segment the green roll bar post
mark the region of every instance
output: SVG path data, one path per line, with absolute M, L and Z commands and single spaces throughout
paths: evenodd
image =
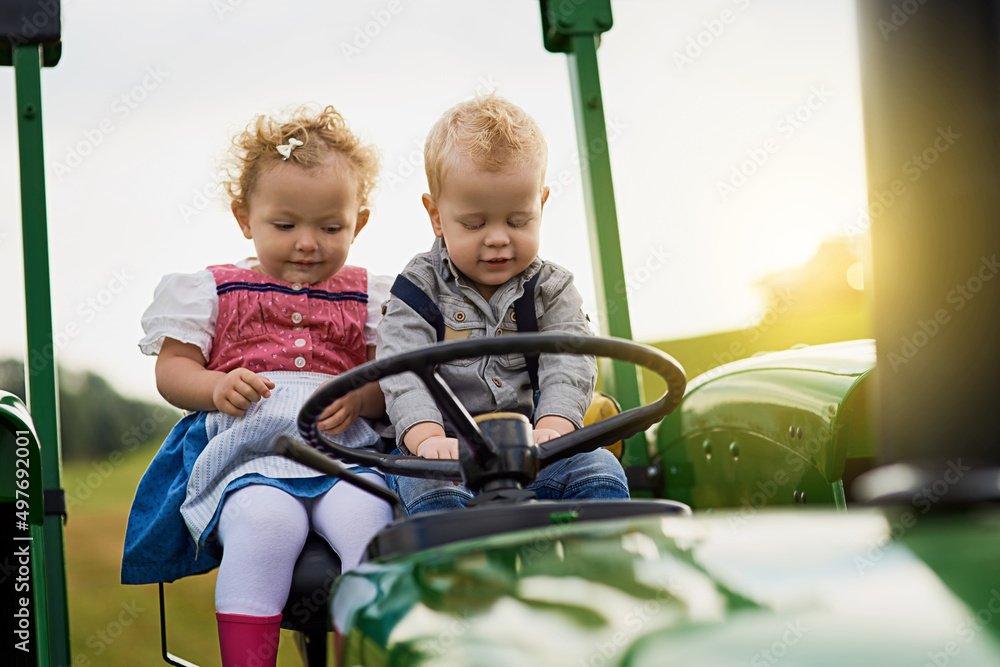
M 19 146 L 23 253 L 26 309 L 27 353 L 25 384 L 29 409 L 41 448 L 45 512 L 45 566 L 50 660 L 57 665 L 70 665 L 68 606 L 65 569 L 63 523 L 65 504 L 61 481 L 61 452 L 55 352 L 51 301 L 45 187 L 41 92 L 41 67 L 55 65 L 61 52 L 59 45 L 17 44 L 11 49 L 15 81 Z
M 50 652 L 50 635 L 45 556 L 45 516 L 44 512 L 41 451 L 33 422 L 20 398 L 0 389 L 0 461 L 5 472 L 0 484 L 0 495 L 6 504 L 9 495 L 13 517 L 4 516 L 4 520 L 11 520 L 14 528 L 11 545 L 18 563 L 9 562 L 17 572 L 17 580 L 11 581 L 15 574 L 10 572 L 4 586 L 11 586 L 16 608 L 15 617 L 22 620 L 21 609 L 28 610 L 28 627 L 16 626 L 14 637 L 15 650 L 24 651 L 26 660 L 34 658 L 34 664 L 40 667 L 47 667 L 53 663 Z M 19 584 L 25 551 L 29 553 L 30 583 L 30 597 Z M 22 503 L 25 492 L 28 496 L 26 508 Z M 28 637 L 19 633 L 27 629 Z
M 551 53 L 566 53 L 568 59 L 584 197 L 599 310 L 599 323 L 602 334 L 631 340 L 632 336 L 611 169 L 597 55 L 600 35 L 613 26 L 610 0 L 540 0 L 544 46 Z M 641 381 L 636 367 L 621 361 L 602 362 L 601 377 L 607 391 L 618 400 L 625 410 L 642 405 Z M 649 466 L 649 444 L 644 434 L 637 434 L 626 441 L 622 462 L 624 466 Z

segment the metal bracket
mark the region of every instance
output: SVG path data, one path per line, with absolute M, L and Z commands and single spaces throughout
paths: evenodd
M 42 45 L 42 66 L 51 67 L 57 64 L 61 55 L 61 0 L 4 0 L 0 5 L 0 66 L 13 66 L 13 48 L 22 45 Z
M 551 53 L 568 53 L 572 51 L 570 37 L 574 35 L 594 35 L 598 40 L 601 34 L 611 29 L 613 22 L 610 0 L 540 0 L 544 46 Z
M 47 516 L 60 516 L 65 519 L 67 516 L 66 498 L 64 489 L 60 488 L 54 489 L 44 489 L 44 496 L 43 500 L 44 514 Z

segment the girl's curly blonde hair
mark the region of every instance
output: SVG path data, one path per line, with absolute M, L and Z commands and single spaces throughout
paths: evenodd
M 222 170 L 222 185 L 234 204 L 245 208 L 256 188 L 262 174 L 273 164 L 283 161 L 309 168 L 325 163 L 333 152 L 340 154 L 357 177 L 357 193 L 359 206 L 369 206 L 369 198 L 377 182 L 380 163 L 379 151 L 373 146 L 364 144 L 348 127 L 342 115 L 331 105 L 319 110 L 313 105 L 305 105 L 287 112 L 285 119 L 260 114 L 252 120 L 245 130 L 234 137 L 228 158 Z M 291 137 L 303 143 L 294 147 L 286 159 L 278 150 L 278 146 L 288 145 Z

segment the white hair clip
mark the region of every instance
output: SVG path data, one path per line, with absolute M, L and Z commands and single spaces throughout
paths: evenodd
M 290 156 L 293 149 L 298 146 L 302 146 L 303 142 L 294 137 L 290 137 L 287 144 L 276 146 L 277 150 L 282 156 L 282 160 L 287 160 Z

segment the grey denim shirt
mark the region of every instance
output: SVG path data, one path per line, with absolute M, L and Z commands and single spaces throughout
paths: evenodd
M 538 331 L 593 336 L 582 308 L 582 298 L 573 284 L 573 275 L 563 267 L 536 258 L 524 272 L 502 284 L 488 302 L 453 265 L 441 239 L 436 240 L 430 252 L 417 255 L 401 273 L 424 291 L 440 309 L 446 325 L 445 341 L 518 333 L 512 305 L 524 293 L 524 283 L 536 273 L 540 273 L 534 294 Z M 441 365 L 439 372 L 472 415 L 513 410 L 532 418 L 533 396 L 523 354 L 511 354 L 467 359 Z M 592 355 L 542 354 L 539 359 L 539 403 L 533 414 L 536 421 L 547 414 L 564 417 L 580 428 L 596 382 L 597 364 Z M 436 422 L 452 435 L 428 390 L 414 374 L 406 373 L 379 381 L 386 398 L 386 410 L 402 450 L 402 436 L 418 422 Z M 384 316 L 377 330 L 377 359 L 387 357 L 437 342 L 435 329 L 399 298 L 391 296 L 384 306 Z

